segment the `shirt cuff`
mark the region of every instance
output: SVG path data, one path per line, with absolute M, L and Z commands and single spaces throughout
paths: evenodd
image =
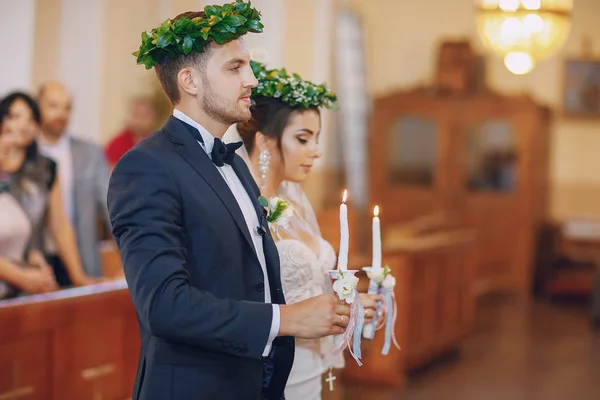
M 263 353 L 263 357 L 267 357 L 271 350 L 273 341 L 277 336 L 279 332 L 280 324 L 280 310 L 278 304 L 272 304 L 273 310 L 273 315 L 269 337 Z

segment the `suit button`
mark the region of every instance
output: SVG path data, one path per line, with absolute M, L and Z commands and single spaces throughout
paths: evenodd
M 259 292 L 265 291 L 264 290 L 264 282 L 260 282 L 255 285 L 255 289 Z

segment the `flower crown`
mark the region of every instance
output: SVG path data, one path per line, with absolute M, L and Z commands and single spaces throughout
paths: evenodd
M 258 83 L 257 87 L 252 90 L 252 98 L 257 98 L 261 97 L 270 98 L 276 98 L 292 107 L 298 106 L 302 106 L 306 108 L 313 107 L 323 107 L 331 109 L 337 109 L 336 103 L 337 99 L 336 95 L 327 88 L 324 84 L 318 85 L 308 81 L 304 81 L 299 75 L 295 74 L 289 75 L 285 69 L 267 69 L 265 65 L 255 61 L 251 61 L 251 66 Z
M 211 5 L 204 8 L 205 17 L 199 17 L 191 19 L 183 17 L 174 21 L 167 20 L 159 27 L 154 29 L 150 32 L 142 32 L 142 43 L 138 51 L 132 53 L 137 59 L 137 64 L 143 64 L 148 69 L 167 60 L 173 59 L 181 55 L 188 55 L 192 52 L 202 52 L 206 46 L 211 40 L 218 44 L 223 44 L 234 40 L 248 32 L 261 33 L 263 25 L 260 21 L 261 17 L 260 12 L 251 6 L 250 2 L 246 3 L 241 0 L 236 0 L 235 2 L 222 5 Z

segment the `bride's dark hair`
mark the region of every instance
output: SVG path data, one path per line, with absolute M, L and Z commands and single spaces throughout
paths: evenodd
M 237 124 L 237 129 L 247 150 L 249 155 L 253 155 L 255 144 L 255 139 L 256 133 L 260 131 L 268 137 L 276 140 L 279 150 L 281 150 L 281 141 L 284 130 L 292 116 L 298 113 L 303 113 L 309 111 L 314 111 L 320 114 L 319 108 L 315 107 L 308 108 L 301 106 L 292 107 L 278 99 L 266 97 L 258 97 L 253 100 L 254 104 L 250 108 L 252 116 L 248 121 Z

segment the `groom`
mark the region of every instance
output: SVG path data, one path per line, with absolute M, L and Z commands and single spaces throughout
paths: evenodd
M 205 12 L 184 13 L 149 33 L 143 33 L 137 62 L 155 69 L 162 87 L 174 106 L 173 115 L 163 128 L 138 144 L 121 158 L 111 176 L 108 199 L 113 231 L 118 243 L 129 288 L 138 316 L 142 345 L 133 399 L 180 400 L 192 399 L 253 400 L 281 400 L 294 355 L 294 337 L 314 338 L 343 333 L 351 311 L 329 294 L 292 305 L 285 305 L 280 279 L 278 254 L 265 220 L 265 212 L 258 203 L 259 191 L 243 161 L 234 152 L 237 146 L 223 144 L 220 139 L 230 125 L 250 118 L 250 93 L 257 83 L 249 64 L 250 56 L 241 37 L 245 32 L 261 32 L 260 13 L 239 0 L 231 5 L 205 7 Z

